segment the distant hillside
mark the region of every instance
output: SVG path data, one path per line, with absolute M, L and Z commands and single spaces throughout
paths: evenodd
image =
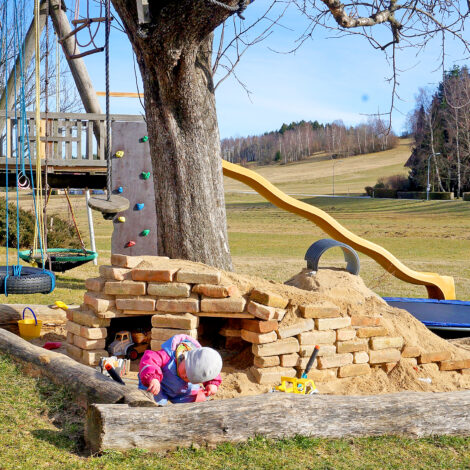
M 333 170 L 334 174 L 335 194 L 365 194 L 364 187 L 374 185 L 379 177 L 386 177 L 398 174 L 407 175 L 409 170 L 403 166 L 411 154 L 411 139 L 397 139 L 397 146 L 393 149 L 345 158 L 333 159 L 326 159 L 323 153 L 301 162 L 291 163 L 286 165 L 276 164 L 252 168 L 279 188 L 288 193 L 319 194 L 333 194 Z M 229 192 L 251 190 L 246 186 L 228 178 L 224 178 L 225 190 Z
M 223 158 L 233 163 L 248 164 L 246 163 L 266 164 L 281 162 L 285 164 L 304 160 L 315 154 L 323 153 L 332 158 L 341 158 L 391 149 L 396 145 L 397 138 L 393 133 L 389 133 L 386 124 L 377 118 L 371 119 L 366 123 L 360 124 L 354 127 L 346 127 L 342 121 L 336 121 L 326 124 L 321 124 L 317 121 L 302 121 L 289 124 L 283 124 L 279 130 L 264 133 L 263 135 L 222 139 L 221 146 Z

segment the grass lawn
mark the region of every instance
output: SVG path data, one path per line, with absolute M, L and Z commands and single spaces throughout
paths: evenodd
M 300 438 L 276 441 L 256 438 L 243 445 L 225 445 L 212 449 L 189 449 L 159 455 L 138 451 L 128 453 L 110 452 L 100 456 L 88 456 L 83 453 L 83 412 L 74 405 L 66 390 L 20 373 L 6 356 L 0 356 L 0 469 L 84 468 L 89 469 L 275 469 L 413 469 L 470 468 L 469 438 L 451 437 L 420 439 L 416 440 L 398 437 L 343 439 L 318 439 Z M 410 268 L 421 271 L 431 271 L 454 277 L 458 299 L 470 300 L 469 242 L 470 238 L 470 203 L 459 201 L 418 201 L 317 197 L 303 200 L 326 211 L 352 232 L 385 247 Z M 233 181 L 227 187 L 226 199 L 230 247 L 236 271 L 283 282 L 305 266 L 304 255 L 311 243 L 326 235 L 308 221 L 274 207 L 256 195 L 239 193 L 244 187 Z M 398 173 L 407 154 L 403 149 L 399 152 L 349 159 L 336 166 L 336 192 L 362 192 L 365 185 L 374 183 L 379 175 Z M 284 190 L 309 194 L 329 192 L 331 162 L 319 161 L 284 167 L 274 166 L 260 169 L 260 173 L 270 178 Z M 51 295 L 10 296 L 3 301 L 10 303 L 51 303 L 56 300 L 72 303 L 82 303 L 84 279 L 98 275 L 98 267 L 89 263 L 58 276 L 56 289 Z M 425 287 L 410 285 L 396 279 L 367 257 L 360 255 L 362 276 L 367 285 L 383 296 L 426 297 Z M 100 265 L 109 263 L 112 223 L 94 212 L 96 239 Z M 84 197 L 73 195 L 72 200 L 82 234 L 89 245 Z M 344 266 L 341 250 L 335 249 L 325 253 L 320 266 Z M 64 197 L 52 197 L 50 211 L 69 218 Z M 23 195 L 20 205 L 31 208 L 30 199 Z M 5 249 L 0 250 L 0 263 L 5 264 Z M 15 250 L 10 250 L 10 263 L 16 260 Z M 308 418 L 299 413 L 299 420 Z M 310 181 L 310 173 L 316 176 Z

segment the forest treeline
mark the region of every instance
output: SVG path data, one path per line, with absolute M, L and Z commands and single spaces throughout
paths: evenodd
M 420 89 L 414 110 L 409 117 L 409 126 L 414 142 L 412 153 L 406 164 L 410 169 L 408 180 L 403 182 L 409 188 L 394 188 L 398 189 L 425 190 L 427 186 L 427 176 L 429 167 L 431 191 L 451 191 L 457 196 L 461 196 L 463 192 L 470 192 L 470 73 L 467 67 L 455 67 L 450 71 L 445 73 L 442 81 L 436 90 Z
M 259 164 L 267 164 L 275 162 L 286 163 L 299 161 L 319 152 L 325 153 L 326 158 L 342 158 L 355 155 L 386 150 L 394 147 L 397 142 L 397 136 L 392 132 L 388 132 L 388 125 L 378 118 L 370 118 L 368 122 L 347 128 L 342 121 L 335 121 L 330 124 L 322 124 L 317 121 L 302 121 L 289 124 L 283 124 L 279 130 L 256 136 L 229 138 L 223 139 L 221 143 L 223 158 L 234 163 L 244 164 L 248 162 L 255 162 Z

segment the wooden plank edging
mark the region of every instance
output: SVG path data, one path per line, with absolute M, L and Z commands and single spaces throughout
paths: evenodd
M 335 438 L 392 435 L 404 435 L 412 437 L 420 437 L 434 435 L 470 435 L 470 391 L 459 392 L 429 393 L 405 392 L 370 396 L 298 395 L 274 393 L 201 403 L 184 404 L 157 408 L 133 408 L 122 404 L 106 405 L 93 404 L 88 408 L 85 438 L 90 449 L 95 452 L 111 449 L 123 451 L 138 448 L 157 452 L 195 444 L 211 446 L 227 442 L 242 442 L 258 434 L 270 438 L 286 438 L 298 435 L 327 438 Z

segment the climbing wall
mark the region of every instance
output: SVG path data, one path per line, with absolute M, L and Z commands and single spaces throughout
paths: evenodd
M 146 124 L 142 122 L 112 122 L 112 167 L 113 193 L 121 195 L 130 201 L 129 209 L 116 215 L 113 220 L 114 228 L 112 239 L 112 253 L 130 255 L 157 255 L 157 227 L 154 190 L 149 147 Z

